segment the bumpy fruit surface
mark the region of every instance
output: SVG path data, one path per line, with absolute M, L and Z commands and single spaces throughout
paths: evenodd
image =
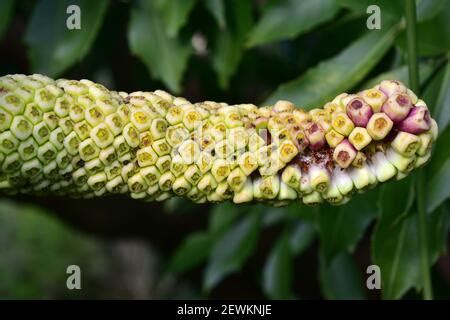
M 437 136 L 437 125 L 430 115 L 425 103 L 398 81 L 383 81 L 375 87 L 356 94 L 341 94 L 321 108 L 304 111 L 287 101 L 279 101 L 273 106 L 258 108 L 252 104 L 231 105 L 207 101 L 199 103 L 192 103 L 183 98 L 173 96 L 163 91 L 126 93 L 111 91 L 101 85 L 88 80 L 79 81 L 60 79 L 55 81 L 47 77 L 36 74 L 31 76 L 9 75 L 0 78 L 0 193 L 54 194 L 85 198 L 123 192 L 134 198 L 160 202 L 173 196 L 182 196 L 198 203 L 231 200 L 236 203 L 263 201 L 276 205 L 280 205 L 299 200 L 307 204 L 316 204 L 325 200 L 336 205 L 347 202 L 354 191 L 363 191 L 377 184 L 392 179 L 401 179 L 414 169 L 426 163 L 430 157 L 431 147 Z

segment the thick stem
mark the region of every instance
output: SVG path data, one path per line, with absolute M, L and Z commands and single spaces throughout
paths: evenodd
M 419 229 L 420 247 L 422 276 L 422 280 L 424 289 L 423 294 L 423 298 L 430 301 L 433 297 L 430 276 L 430 262 L 428 250 L 428 245 L 424 199 L 423 183 L 424 184 L 423 170 L 419 170 L 417 180 L 416 178 L 417 198 L 417 208 L 419 217 Z M 405 11 L 407 30 L 408 61 L 409 69 L 409 87 L 418 94 L 419 88 L 419 78 L 417 58 L 417 44 L 416 21 L 416 7 L 415 0 L 405 0 Z

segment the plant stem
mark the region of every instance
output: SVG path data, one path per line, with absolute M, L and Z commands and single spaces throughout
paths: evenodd
M 419 76 L 417 58 L 417 44 L 416 21 L 416 9 L 415 0 L 405 0 L 405 12 L 406 22 L 407 42 L 408 58 L 409 80 L 409 85 L 411 89 L 415 92 L 419 92 Z
M 419 170 L 416 181 L 418 221 L 420 247 L 422 280 L 424 289 L 423 294 L 423 298 L 426 300 L 432 300 L 432 289 L 430 277 L 430 263 L 428 249 L 428 244 L 426 218 L 424 199 L 423 182 L 424 184 L 423 170 Z M 419 93 L 419 78 L 417 58 L 417 44 L 416 21 L 416 7 L 415 0 L 405 0 L 405 10 L 406 24 L 409 74 L 409 85 L 412 90 Z

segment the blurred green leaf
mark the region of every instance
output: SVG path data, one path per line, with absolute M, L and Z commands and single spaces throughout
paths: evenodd
M 239 207 L 227 202 L 226 203 L 218 204 L 214 206 L 210 213 L 209 226 L 208 230 L 191 234 L 186 237 L 177 249 L 171 259 L 168 266 L 168 270 L 174 272 L 185 272 L 197 266 L 206 260 L 210 256 L 211 247 L 217 239 L 221 237 L 238 217 L 241 211 Z
M 401 205 L 389 206 L 382 209 L 381 218 L 373 236 L 372 247 L 373 262 L 381 268 L 382 284 L 382 294 L 384 299 L 397 299 L 402 297 L 410 288 L 415 287 L 419 290 L 422 286 L 420 264 L 420 248 L 418 230 L 418 216 L 416 212 L 410 213 L 404 220 L 399 220 L 397 215 L 405 217 L 405 212 L 395 214 L 395 207 L 401 207 Z M 445 251 L 450 223 L 450 212 L 447 204 L 442 206 L 427 216 L 426 225 L 428 229 L 428 244 L 431 264 L 435 263 L 440 255 Z M 403 189 L 395 189 L 397 197 L 403 193 Z M 399 203 L 404 202 L 404 199 L 397 198 Z M 393 194 L 391 198 L 396 197 Z M 406 207 L 405 210 L 411 210 Z M 394 192 L 393 188 L 390 193 Z
M 214 17 L 217 22 L 218 26 L 222 29 L 226 27 L 225 6 L 224 0 L 203 0 L 204 3 L 206 7 L 211 13 Z
M 323 294 L 328 299 L 362 300 L 367 298 L 365 291 L 363 286 L 364 282 L 359 270 L 353 261 L 352 256 L 344 252 L 339 255 L 330 263 L 326 263 L 323 256 L 320 257 L 320 282 Z
M 167 36 L 165 29 L 165 25 L 162 19 L 161 14 L 150 1 L 140 1 L 134 3 L 131 15 L 131 20 L 129 25 L 128 36 L 131 51 L 141 59 L 155 78 L 162 80 L 168 87 L 171 91 L 179 92 L 181 79 L 186 68 L 191 49 L 189 44 L 177 38 L 172 39 Z
M 432 18 L 417 24 L 417 34 L 419 54 L 425 56 L 435 55 L 444 53 L 450 50 L 450 25 L 448 22 L 448 18 L 450 14 L 450 1 L 445 1 L 445 7 L 436 13 L 439 13 Z M 397 43 L 399 47 L 406 51 L 406 34 L 404 31 L 399 37 Z
M 425 181 L 426 185 L 425 190 L 425 196 L 426 212 L 431 213 L 444 201 L 450 196 L 450 192 L 446 192 L 446 188 L 447 184 L 444 178 L 449 175 L 447 171 L 450 169 L 450 165 L 449 161 L 450 155 L 450 148 L 440 147 L 450 144 L 450 129 L 447 116 L 444 110 L 447 109 L 446 103 L 449 87 L 449 66 L 448 61 L 436 74 L 431 80 L 425 89 L 423 95 L 424 101 L 426 101 L 431 113 L 438 123 L 439 129 L 439 135 L 432 152 L 433 152 L 431 159 L 425 168 L 427 178 Z
M 206 206 L 207 205 L 200 204 L 196 204 L 189 200 L 184 198 L 178 197 L 172 197 L 164 202 L 163 205 L 164 211 L 170 214 L 195 214 L 201 208 Z
M 433 212 L 444 201 L 450 196 L 449 182 L 450 172 L 450 148 L 442 147 L 450 144 L 450 127 L 445 124 L 448 123 L 447 116 L 443 110 L 447 110 L 446 102 L 449 88 L 449 65 L 447 64 L 441 75 L 436 76 L 427 88 L 424 94 L 428 95 L 430 100 L 437 100 L 436 103 L 426 100 L 430 107 L 434 106 L 432 113 L 436 115 L 435 118 L 439 125 L 439 136 L 434 145 L 438 146 L 434 148 L 432 157 L 429 164 L 425 167 L 427 179 L 426 180 L 425 195 L 426 209 L 428 213 Z
M 444 83 L 444 78 L 447 61 L 442 59 L 434 59 L 439 63 L 436 63 L 437 66 L 430 77 L 428 78 L 424 84 L 421 78 L 421 87 L 423 87 L 421 94 L 421 98 L 425 101 L 432 116 L 436 119 L 437 106 L 436 106 L 442 87 L 443 81 Z M 440 134 L 445 129 L 439 128 Z
M 396 299 L 401 298 L 406 291 L 412 287 L 420 284 L 420 263 L 418 227 L 418 216 L 416 212 L 410 213 L 409 212 L 414 201 L 414 185 L 411 178 L 407 178 L 399 181 L 388 183 L 382 188 L 379 201 L 380 213 L 380 217 L 373 235 L 372 242 L 372 262 L 381 268 L 382 288 L 382 296 L 386 299 Z
M 25 42 L 29 48 L 29 54 L 33 72 L 45 73 L 50 76 L 58 76 L 68 68 L 83 58 L 88 52 L 102 24 L 108 4 L 107 0 L 91 1 L 86 0 L 72 1 L 66 0 L 62 1 L 42 0 L 36 4 L 26 31 Z M 69 30 L 66 25 L 66 19 L 71 15 L 66 13 L 66 9 L 71 5 L 78 5 L 81 10 L 81 29 Z
M 240 213 L 240 207 L 228 202 L 224 202 L 226 203 L 216 204 L 210 213 L 209 228 L 209 232 L 215 235 L 220 234 L 229 228 L 232 224 L 238 217 Z
M 408 213 L 414 203 L 416 189 L 414 187 L 414 176 L 411 175 L 399 181 L 391 181 L 380 186 L 379 196 L 377 205 L 378 205 L 380 212 L 380 216 L 382 216 L 386 219 L 390 219 L 394 222 L 398 221 L 404 217 L 403 214 Z
M 366 13 L 367 8 L 371 5 L 377 5 L 380 9 L 382 16 L 382 20 L 385 15 L 398 19 L 403 15 L 403 6 L 402 1 L 382 0 L 336 0 L 342 6 L 358 12 L 362 12 Z M 383 23 L 381 27 L 384 27 Z
M 260 212 L 250 212 L 228 230 L 214 245 L 211 252 L 209 263 L 205 271 L 203 284 L 205 289 L 209 290 L 216 286 L 225 276 L 240 269 L 247 259 L 252 253 L 257 244 L 260 226 Z
M 434 174 L 427 180 L 426 185 L 425 191 L 426 209 L 427 212 L 431 212 L 434 210 L 444 201 L 450 196 L 450 157 L 441 165 L 437 164 L 434 159 L 430 166 L 434 166 L 429 170 L 433 170 Z M 449 134 L 444 137 L 448 138 Z M 449 143 L 448 139 L 445 143 Z
M 417 0 L 417 19 L 419 22 L 426 21 L 433 18 L 434 17 L 442 11 L 445 7 L 445 5 L 448 0 Z
M 446 6 L 444 11 L 439 14 L 434 18 L 423 23 L 419 23 L 417 28 L 418 30 L 418 46 L 419 54 L 425 56 L 441 54 L 446 52 L 450 50 L 450 25 L 448 22 L 448 18 L 450 14 L 450 2 L 447 1 Z M 399 38 L 403 40 L 403 37 Z
M 338 255 L 343 252 L 352 252 L 357 243 L 363 235 L 366 229 L 377 215 L 378 208 L 376 206 L 377 192 L 374 190 L 363 195 L 355 195 L 352 200 L 347 205 L 340 207 L 326 206 L 322 206 L 320 213 L 318 222 L 321 250 L 323 254 L 324 262 L 330 262 Z
M 391 69 L 376 76 L 372 78 L 365 82 L 361 87 L 361 89 L 366 89 L 374 86 L 378 84 L 383 80 L 390 79 L 394 80 L 398 80 L 404 83 L 408 83 L 408 67 L 405 65 L 394 69 Z M 431 62 L 423 62 L 419 64 L 419 72 L 421 84 L 425 83 L 427 79 L 431 76 L 432 72 L 434 71 L 435 63 Z
M 393 223 L 392 219 L 381 218 L 374 233 L 372 245 L 372 255 L 374 264 L 378 265 L 381 269 L 382 287 L 382 296 L 386 299 L 400 299 L 411 287 L 416 286 L 420 283 L 420 255 L 417 214 L 415 213 L 397 223 Z
M 438 148 L 440 147 L 435 147 L 432 152 L 433 152 L 430 162 L 425 168 L 428 179 L 429 177 L 429 182 L 434 176 L 439 175 L 439 172 L 450 157 L 450 148 L 444 148 L 446 147 Z M 450 127 L 448 127 L 442 131 L 439 136 L 434 145 L 441 146 L 447 145 L 450 141 Z
M 308 222 L 316 222 L 317 218 L 318 218 L 321 207 L 319 206 L 309 206 L 299 202 L 295 202 L 287 206 L 287 210 L 288 212 L 289 218 L 294 219 L 302 219 Z
M 292 275 L 292 264 L 288 233 L 286 232 L 280 236 L 267 258 L 263 271 L 263 289 L 267 297 L 271 299 L 289 299 L 292 295 L 291 289 Z
M 446 252 L 447 246 L 447 240 L 449 235 L 450 227 L 450 207 L 448 201 L 447 201 L 429 215 L 427 217 L 428 235 L 430 258 L 432 264 L 436 262 L 440 255 Z
M 15 2 L 15 0 L 4 0 L 0 1 L 0 40 L 2 36 L 8 25 L 14 8 Z
M 301 1 L 293 0 L 283 0 L 279 1 L 271 1 L 265 8 L 262 16 L 251 32 L 246 46 L 251 47 L 276 41 L 295 37 L 314 28 L 315 27 L 331 19 L 337 14 L 339 7 L 334 0 L 305 0 Z
M 207 233 L 203 232 L 198 232 L 188 235 L 183 241 L 181 245 L 177 248 L 168 265 L 168 270 L 177 273 L 184 272 L 193 268 L 204 262 L 209 255 L 212 242 L 211 236 Z
M 235 72 L 241 60 L 243 53 L 245 41 L 253 23 L 251 2 L 247 1 L 229 0 L 227 8 L 227 30 L 218 29 L 214 39 L 215 43 L 214 43 L 212 55 L 212 65 L 217 74 L 219 84 L 222 89 L 227 89 L 231 77 Z
M 288 209 L 285 207 L 278 207 L 266 206 L 268 205 L 264 206 L 262 214 L 263 214 L 262 223 L 263 227 L 269 227 L 277 224 L 285 220 L 287 215 L 288 215 Z
M 345 7 L 357 12 L 362 12 L 366 13 L 367 7 L 371 5 L 376 5 L 380 7 L 382 22 L 385 14 L 390 18 L 399 19 L 403 16 L 404 10 L 402 1 L 382 0 L 337 0 L 338 3 Z M 436 15 L 444 8 L 446 0 L 417 0 L 417 21 L 423 21 L 428 20 L 432 18 Z
M 86 287 L 81 290 L 67 290 L 65 285 L 67 277 L 66 270 L 68 266 L 73 264 L 78 265 L 82 269 L 83 283 L 89 283 L 95 287 L 100 284 L 95 282 L 105 268 L 111 267 L 104 248 L 100 243 L 78 233 L 62 224 L 45 210 L 36 206 L 0 199 L 0 296 L 4 299 L 38 299 L 67 298 L 71 297 L 82 298 L 93 291 Z
M 319 64 L 319 65 L 310 69 L 304 74 L 298 78 L 288 83 L 282 85 L 267 99 L 266 104 L 270 104 L 280 99 L 289 100 L 299 106 L 309 108 L 320 107 L 325 103 L 340 93 L 344 92 L 362 80 L 384 55 L 391 46 L 394 40 L 398 30 L 398 26 L 394 26 L 380 31 L 371 31 L 354 42 L 348 47 L 336 56 Z
M 443 201 L 450 197 L 450 183 L 449 179 L 450 175 L 450 148 L 441 147 L 434 148 L 432 157 L 429 164 L 425 168 L 427 177 L 426 182 L 425 193 L 426 211 L 430 213 L 440 206 Z M 437 146 L 446 146 L 450 144 L 450 127 L 446 127 L 440 134 L 435 144 Z
M 177 36 L 179 31 L 186 23 L 188 19 L 190 13 L 196 4 L 197 0 L 172 0 L 168 1 L 164 0 L 153 0 L 161 13 L 163 17 L 165 23 L 166 29 L 166 34 L 171 38 Z
M 312 244 L 316 237 L 316 232 L 315 228 L 313 224 L 306 221 L 300 221 L 302 220 L 296 222 L 291 231 L 290 236 L 289 243 L 292 256 L 296 256 L 300 254 Z
M 435 120 L 437 121 L 439 128 L 441 132 L 448 126 L 450 119 L 450 63 L 447 62 L 444 75 L 440 87 L 440 89 L 436 104 L 434 106 L 433 112 Z

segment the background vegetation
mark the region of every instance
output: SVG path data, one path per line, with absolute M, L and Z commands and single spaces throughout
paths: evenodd
M 0 298 L 118 297 L 141 298 L 211 297 L 216 298 L 330 298 L 379 299 L 420 298 L 427 275 L 431 271 L 434 298 L 450 298 L 450 255 L 445 255 L 450 224 L 450 67 L 450 0 L 417 0 L 417 19 L 420 85 L 421 93 L 439 124 L 440 134 L 431 162 L 423 170 L 422 188 L 417 188 L 417 173 L 399 182 L 392 182 L 356 197 L 342 208 L 325 205 L 310 208 L 296 203 L 283 209 L 262 206 L 194 205 L 178 199 L 161 204 L 149 204 L 118 197 L 81 201 L 67 199 L 22 197 L 0 198 Z M 305 109 L 319 106 L 339 93 L 367 87 L 383 79 L 397 79 L 408 83 L 406 26 L 402 1 L 378 0 L 255 0 L 54 1 L 50 0 L 29 1 L 1 0 L 0 5 L 0 74 L 40 72 L 53 77 L 87 78 L 124 91 L 165 89 L 194 101 L 210 100 L 264 104 L 280 98 L 291 100 Z M 81 292 L 65 290 L 66 268 L 69 264 L 80 264 L 83 276 Z M 378 264 L 382 272 L 382 291 L 368 291 L 365 286 L 366 269 L 369 264 Z M 65 27 L 67 6 L 77 2 L 81 9 L 81 30 L 69 30 Z M 367 30 L 367 6 L 375 3 L 381 7 L 382 30 Z M 420 236 L 417 199 L 425 199 L 427 242 Z M 421 259 L 428 250 L 429 261 Z

